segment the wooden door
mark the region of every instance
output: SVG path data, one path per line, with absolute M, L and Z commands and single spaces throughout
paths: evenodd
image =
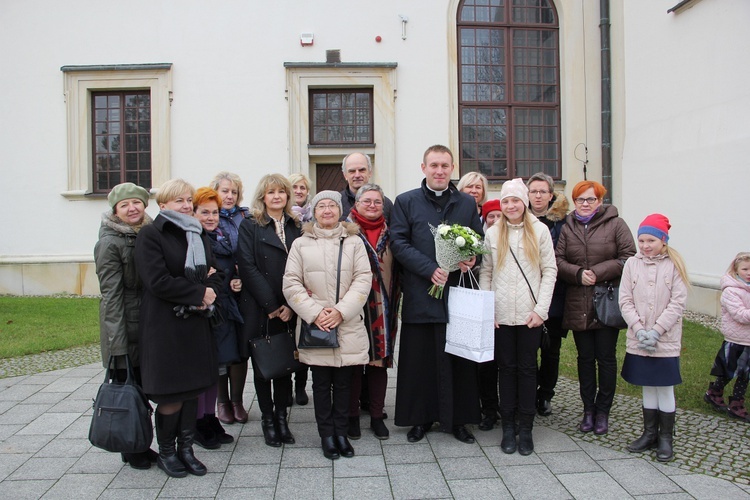
M 341 164 L 324 164 L 320 163 L 316 165 L 316 192 L 320 192 L 326 190 L 340 191 L 347 185 L 341 170 Z

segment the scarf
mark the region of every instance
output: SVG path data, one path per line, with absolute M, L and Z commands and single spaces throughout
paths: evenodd
M 574 216 L 580 223 L 584 224 L 588 224 L 598 212 L 601 207 L 601 204 L 591 215 L 587 216 L 583 216 L 579 215 L 577 211 L 574 211 Z
M 360 214 L 354 209 L 351 210 L 351 220 L 359 225 L 367 240 L 373 248 L 377 248 L 381 233 L 385 230 L 385 219 L 382 214 L 377 220 L 371 220 L 366 218 Z
M 292 206 L 293 213 L 297 216 L 300 222 L 307 222 L 311 220 L 313 216 L 311 204 L 307 203 L 306 205 L 302 207 L 295 205 Z
M 205 250 L 201 239 L 202 227 L 198 220 L 193 217 L 171 210 L 163 210 L 158 214 L 185 232 L 188 248 L 187 248 L 185 264 L 185 277 L 190 281 L 194 283 L 203 283 L 207 276 L 207 267 Z

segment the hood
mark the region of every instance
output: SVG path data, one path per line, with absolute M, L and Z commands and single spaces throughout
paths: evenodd
M 142 227 L 153 222 L 152 218 L 146 213 L 144 213 L 144 218 L 142 223 L 137 226 L 130 226 L 125 223 L 110 210 L 109 210 L 102 213 L 100 230 L 99 235 L 101 236 L 108 233 L 114 233 L 120 235 L 131 235 L 136 236 L 141 227 Z
M 722 291 L 728 288 L 735 288 L 749 292 L 750 292 L 750 285 L 746 284 L 740 280 L 735 276 L 728 273 L 723 275 L 720 281 L 720 286 Z
M 303 223 L 302 230 L 303 236 L 311 237 L 315 239 L 319 238 L 342 237 L 359 235 L 360 229 L 356 223 L 343 221 L 339 223 L 339 225 L 333 229 L 327 230 L 321 228 L 312 222 Z

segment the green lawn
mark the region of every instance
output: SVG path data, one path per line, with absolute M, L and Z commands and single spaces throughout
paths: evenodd
M 91 344 L 99 341 L 98 310 L 99 298 L 59 297 L 18 297 L 0 296 L 0 359 Z
M 680 361 L 683 383 L 675 388 L 677 407 L 711 414 L 715 412 L 702 399 L 709 382 L 713 379 L 709 374 L 714 358 L 723 339 L 722 334 L 698 324 L 684 320 L 683 325 L 682 352 Z M 576 358 L 577 354 L 572 333 L 569 333 L 568 337 L 564 339 L 561 351 L 560 373 L 565 376 L 577 380 L 577 367 Z M 641 387 L 629 384 L 618 376 L 617 393 L 640 397 L 642 396 Z M 625 330 L 620 332 L 617 351 L 618 363 L 618 375 L 625 355 Z

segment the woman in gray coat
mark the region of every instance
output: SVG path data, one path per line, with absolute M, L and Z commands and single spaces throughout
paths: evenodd
M 137 384 L 141 384 L 138 344 L 138 317 L 141 300 L 142 286 L 135 268 L 134 255 L 136 237 L 141 227 L 153 222 L 145 211 L 150 196 L 147 190 L 132 183 L 124 183 L 116 186 L 109 192 L 108 201 L 111 209 L 103 213 L 99 235 L 94 251 L 96 270 L 101 292 L 100 313 L 100 341 L 103 365 L 108 369 L 110 356 L 114 356 L 115 366 L 109 377 L 125 382 L 127 376 L 125 354 L 129 357 L 134 370 Z M 156 459 L 156 452 L 149 450 L 142 453 L 122 454 L 122 460 L 135 469 L 148 469 Z

